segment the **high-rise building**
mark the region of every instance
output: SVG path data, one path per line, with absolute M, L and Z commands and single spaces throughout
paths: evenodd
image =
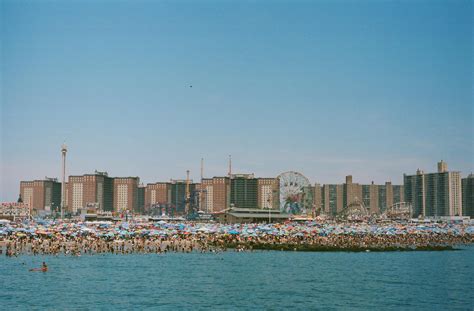
M 462 207 L 463 215 L 465 216 L 469 216 L 474 219 L 474 174 L 471 174 L 467 177 L 462 179 Z
M 118 212 L 129 211 L 137 211 L 138 205 L 138 193 L 139 177 L 113 177 L 114 192 L 113 196 L 114 198 L 114 211 Z
M 371 184 L 367 185 L 362 185 L 362 201 L 364 205 L 369 211 L 372 214 L 380 214 L 381 212 L 379 205 L 380 203 L 379 195 L 380 197 L 379 185 L 375 185 L 373 181 Z
M 335 215 L 339 213 L 343 210 L 343 188 L 344 188 L 342 184 L 326 184 L 322 186 L 322 190 L 321 194 L 323 210 L 325 214 L 330 215 Z
M 212 177 L 212 190 L 211 192 L 213 201 L 212 204 L 212 212 L 218 212 L 226 210 L 230 207 L 230 179 L 227 177 Z M 203 187 L 207 187 L 206 183 L 203 180 Z M 209 189 L 207 192 L 207 196 L 209 196 Z M 207 188 L 202 188 L 205 189 Z
M 162 205 L 170 203 L 171 201 L 170 195 L 171 193 L 170 187 L 171 183 L 161 182 L 157 182 L 155 183 L 151 183 L 147 184 L 145 191 L 145 210 L 149 210 L 152 206 L 157 204 Z
M 213 178 L 202 178 L 201 187 L 202 192 L 201 195 L 203 196 L 201 209 L 207 213 L 211 213 L 214 211 L 213 206 L 214 199 L 213 198 Z
M 362 201 L 362 186 L 357 183 L 353 183 L 352 181 L 352 177 L 353 176 L 350 175 L 346 176 L 346 182 L 343 186 L 343 206 L 345 207 L 355 202 L 358 202 Z
M 233 174 L 231 179 L 230 200 L 230 204 L 237 208 L 258 208 L 258 182 L 253 174 Z
M 405 200 L 412 205 L 413 216 L 417 217 L 425 214 L 425 201 L 424 199 L 425 195 L 424 178 L 424 172 L 418 169 L 415 175 L 408 176 L 404 174 L 404 184 Z
M 44 180 L 24 181 L 20 181 L 20 193 L 24 204 L 33 209 L 38 210 L 42 210 L 59 211 L 61 202 L 61 183 L 55 178 L 50 178 L 46 177 Z
M 277 178 L 257 178 L 257 204 L 258 208 L 269 209 L 279 209 L 279 182 Z
M 448 168 L 447 163 L 442 160 L 437 164 L 438 169 L 438 173 L 441 173 L 448 172 Z
M 320 184 L 316 183 L 313 188 L 313 205 L 315 209 L 315 211 L 320 212 L 324 211 L 323 201 L 322 194 L 322 188 Z
M 384 185 L 380 185 L 377 187 L 378 191 L 378 207 L 381 213 L 385 212 L 390 205 L 388 204 L 387 204 L 390 199 L 390 187 L 386 184 Z
M 403 202 L 405 202 L 404 193 L 404 186 L 402 185 L 392 185 L 393 199 L 393 204 Z
M 426 174 L 419 169 L 415 175 L 404 175 L 404 184 L 405 200 L 413 205 L 414 216 L 458 216 L 462 215 L 462 204 L 461 181 L 460 172 L 449 172 L 446 163 L 442 161 L 438 163 L 438 172 Z
M 95 171 L 95 174 L 87 174 L 83 175 L 69 176 L 69 180 L 67 184 L 67 206 L 69 211 L 76 214 L 78 210 L 87 207 L 92 206 L 104 211 L 113 211 L 114 187 L 114 179 L 108 176 L 107 172 L 101 172 Z
M 137 208 L 136 212 L 140 213 L 141 215 L 145 210 L 145 197 L 146 187 L 143 185 L 139 185 L 137 191 L 138 198 L 137 201 Z

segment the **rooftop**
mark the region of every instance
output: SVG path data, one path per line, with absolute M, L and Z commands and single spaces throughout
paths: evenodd
M 267 219 L 269 218 L 269 214 L 267 213 L 235 213 L 231 212 L 227 214 L 235 217 L 246 218 L 258 218 Z M 288 214 L 271 214 L 271 218 L 287 219 L 291 216 Z

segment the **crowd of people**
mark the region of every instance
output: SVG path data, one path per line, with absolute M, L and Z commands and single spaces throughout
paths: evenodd
M 277 224 L 228 224 L 185 222 L 181 223 L 153 222 L 99 222 L 47 221 L 28 221 L 26 222 L 0 222 L 0 253 L 9 256 L 16 256 L 24 254 L 39 255 L 68 255 L 75 256 L 110 253 L 117 254 L 182 252 L 222 252 L 230 249 L 238 251 L 265 250 L 322 251 L 378 251 L 401 250 L 441 250 L 474 243 L 474 224 L 422 223 L 398 223 L 394 222 L 373 224 L 369 223 L 339 222 L 324 222 L 310 221 L 303 223 L 290 222 Z

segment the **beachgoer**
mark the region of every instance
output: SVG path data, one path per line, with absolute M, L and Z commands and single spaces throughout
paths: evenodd
M 41 268 L 35 268 L 28 270 L 31 271 L 37 271 L 46 272 L 48 271 L 48 267 L 45 262 L 43 262 Z

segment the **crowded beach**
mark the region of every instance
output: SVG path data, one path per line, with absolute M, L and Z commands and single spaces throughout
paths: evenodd
M 31 255 L 59 255 L 76 256 L 102 254 L 128 254 L 137 253 L 141 254 L 179 252 L 210 252 L 267 250 L 290 251 L 404 251 L 427 250 L 450 250 L 474 243 L 474 225 L 457 223 L 399 223 L 395 222 L 377 223 L 351 222 L 321 222 L 315 221 L 268 224 L 230 224 L 186 222 L 175 223 L 163 221 L 154 222 L 146 221 L 116 222 L 94 221 L 90 222 L 47 220 L 13 222 L 2 220 L 0 224 L 0 251 L 2 255 L 10 256 Z

